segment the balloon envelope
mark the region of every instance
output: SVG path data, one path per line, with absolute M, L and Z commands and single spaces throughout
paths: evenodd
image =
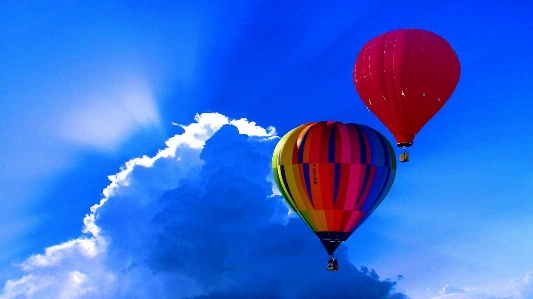
M 345 241 L 356 228 L 360 226 L 384 199 L 391 187 L 395 176 L 396 160 L 392 146 L 384 136 L 368 126 L 350 123 L 346 124 L 334 121 L 325 121 L 301 125 L 286 134 L 278 143 L 274 152 L 272 161 L 273 173 L 278 189 L 289 205 L 307 224 L 317 235 L 330 255 L 334 252 L 341 242 Z
M 353 69 L 353 80 L 358 94 L 367 107 L 391 132 L 395 138 L 398 146 L 411 146 L 415 136 L 420 130 L 441 108 L 452 94 L 459 80 L 460 72 L 460 65 L 458 57 L 448 42 L 438 35 L 429 31 L 418 29 L 399 29 L 382 34 L 374 38 L 364 45 L 359 53 Z

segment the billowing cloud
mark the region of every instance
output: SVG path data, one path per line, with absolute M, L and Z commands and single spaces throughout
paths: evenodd
M 440 291 L 438 296 L 431 298 L 434 299 L 533 299 L 533 272 L 528 272 L 523 279 L 513 279 L 508 283 L 497 290 L 497 293 L 486 290 L 482 290 L 477 288 L 460 288 L 452 286 L 448 284 Z
M 404 294 L 394 293 L 395 282 L 381 279 L 374 271 L 365 267 L 357 268 L 348 262 L 347 247 L 341 246 L 337 253 L 340 263 L 340 272 L 334 273 L 325 272 L 325 253 L 317 239 L 301 220 L 287 217 L 287 210 L 280 197 L 273 194 L 270 181 L 270 155 L 277 141 L 273 127 L 266 130 L 244 119 L 232 120 L 215 112 L 197 115 L 195 123 L 183 127 L 184 133 L 173 137 L 166 142 L 167 147 L 153 157 L 143 157 L 130 160 L 118 174 L 110 176 L 111 184 L 103 190 L 104 197 L 84 220 L 84 234 L 78 238 L 49 248 L 44 253 L 32 256 L 21 265 L 24 276 L 5 282 L 0 299 L 17 298 L 191 298 L 197 299 L 232 298 L 405 298 Z
M 530 272 L 526 274 L 526 275 L 523 279 L 519 280 L 512 280 L 509 284 L 509 286 L 512 291 L 513 295 L 514 295 L 519 298 L 529 299 L 533 298 L 533 272 Z
M 97 236 L 92 238 L 80 238 L 58 245 L 47 248 L 45 254 L 32 256 L 20 266 L 26 274 L 20 279 L 7 281 L 0 298 L 86 298 L 96 295 L 107 295 L 111 289 L 115 280 L 115 275 L 105 267 L 105 251 L 106 247 L 104 239 Z
M 488 299 L 489 295 L 479 291 L 480 290 L 465 288 L 465 289 L 457 287 L 448 284 L 439 292 L 439 296 L 433 298 L 446 299 L 467 299 L 471 298 L 472 299 L 476 298 L 481 299 L 481 298 Z
M 264 137 L 275 136 L 276 132 L 275 128 L 271 126 L 268 127 L 268 132 L 263 128 L 259 126 L 257 126 L 255 122 L 249 122 L 246 118 L 242 118 L 238 120 L 232 120 L 231 119 L 230 124 L 234 125 L 238 130 L 240 134 L 245 134 L 251 136 L 262 136 Z
M 487 293 L 475 288 L 465 288 L 465 289 L 453 287 L 447 284 L 442 291 L 440 291 L 438 296 L 431 298 L 434 299 L 517 299 L 523 297 L 501 297 L 491 294 Z

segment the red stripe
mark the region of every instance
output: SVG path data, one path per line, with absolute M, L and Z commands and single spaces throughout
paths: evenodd
M 348 186 L 350 171 L 350 165 L 348 164 L 341 164 L 341 174 L 339 183 L 338 192 L 335 205 L 335 209 L 340 210 L 344 210 L 344 207 L 346 199 Z

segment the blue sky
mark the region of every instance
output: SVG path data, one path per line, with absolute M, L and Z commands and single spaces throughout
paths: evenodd
M 0 148 L 4 163 L 0 175 L 0 298 L 238 298 L 263 295 L 267 298 L 296 298 L 320 294 L 334 284 L 339 296 L 378 298 L 525 298 L 533 298 L 532 221 L 533 173 L 530 169 L 533 138 L 531 134 L 533 59 L 533 7 L 526 1 L 394 1 L 239 1 L 217 1 L 96 1 L 89 4 L 78 1 L 7 1 L 0 3 Z M 363 106 L 354 89 L 350 74 L 359 49 L 372 37 L 389 30 L 412 27 L 430 30 L 446 38 L 458 54 L 462 68 L 460 83 L 448 104 L 420 131 L 410 152 L 412 161 L 398 165 L 396 180 L 387 198 L 362 227 L 339 249 L 342 270 L 334 277 L 323 271 L 325 254 L 315 236 L 296 218 L 287 219 L 286 210 L 271 190 L 269 157 L 278 137 L 304 122 L 330 119 L 367 124 L 394 140 L 384 126 Z

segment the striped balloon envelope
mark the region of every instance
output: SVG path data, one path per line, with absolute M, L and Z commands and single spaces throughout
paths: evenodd
M 273 174 L 278 188 L 288 204 L 318 236 L 329 255 L 333 255 L 340 243 L 344 241 L 364 222 L 383 200 L 392 186 L 396 171 L 396 160 L 392 146 L 386 138 L 377 131 L 365 125 L 332 121 L 321 121 L 302 125 L 292 130 L 282 137 L 275 149 L 272 160 Z

